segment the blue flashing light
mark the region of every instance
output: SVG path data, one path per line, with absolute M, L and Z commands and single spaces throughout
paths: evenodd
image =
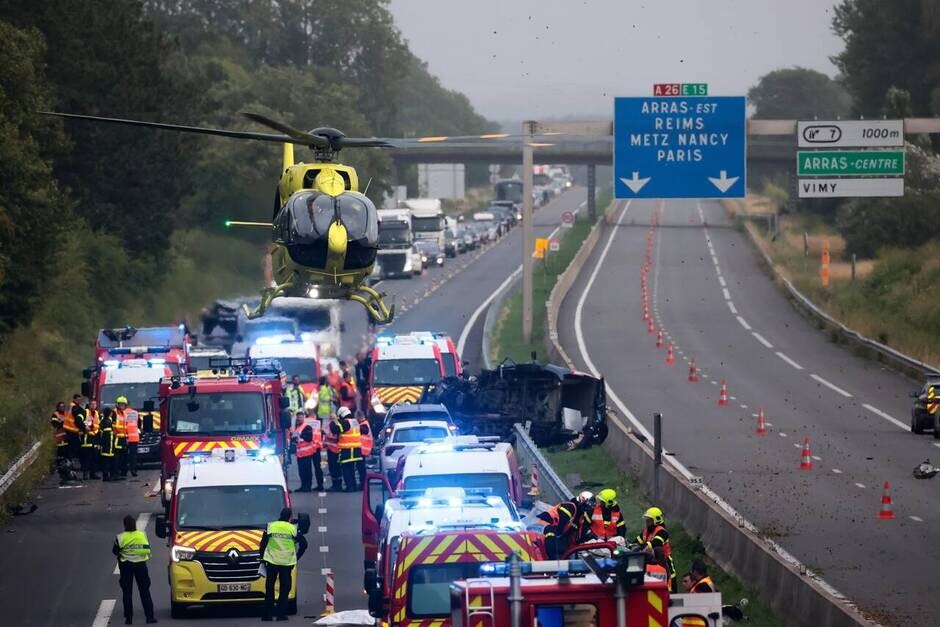
M 423 497 L 418 499 L 418 507 L 427 508 L 431 507 L 433 503 L 432 499 L 427 497 Z
M 196 379 L 194 375 L 188 375 L 185 379 L 184 381 L 186 385 L 195 385 L 196 381 Z
M 458 497 L 450 497 L 448 500 L 448 505 L 455 508 L 463 506 L 463 499 Z
M 259 459 L 263 459 L 267 458 L 276 454 L 276 450 L 274 448 L 266 447 L 258 449 L 257 456 Z

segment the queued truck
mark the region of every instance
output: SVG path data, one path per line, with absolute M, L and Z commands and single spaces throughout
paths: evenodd
M 411 277 L 415 272 L 413 261 L 413 247 L 414 237 L 412 231 L 412 218 L 411 211 L 405 207 L 397 209 L 382 209 L 378 211 L 379 249 L 377 253 L 377 263 L 381 266 L 381 276 L 391 278 L 404 278 Z
M 187 454 L 210 452 L 215 449 L 264 450 L 279 456 L 286 453 L 291 422 L 287 398 L 282 395 L 287 377 L 276 361 L 241 358 L 210 359 L 210 370 L 195 375 L 171 376 L 162 380 L 159 387 L 159 407 L 161 419 L 161 497 L 164 507 L 168 505 L 172 496 L 180 459 Z M 154 411 L 153 401 L 143 407 L 147 411 Z
M 410 210 L 413 236 L 416 241 L 431 240 L 437 243 L 439 249 L 443 251 L 445 247 L 445 221 L 441 200 L 436 198 L 416 198 L 400 201 L 401 208 Z

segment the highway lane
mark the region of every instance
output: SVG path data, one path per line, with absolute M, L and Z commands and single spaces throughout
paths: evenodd
M 161 510 L 159 498 L 148 495 L 159 474 L 156 470 L 141 471 L 139 479 L 111 484 L 90 481 L 82 487 L 60 489 L 52 476 L 35 493 L 39 509 L 32 515 L 13 518 L 0 536 L 0 592 L 5 600 L 4 623 L 22 625 L 103 625 L 123 623 L 120 596 L 110 548 L 126 513 L 144 522 L 154 550 L 150 568 L 157 619 L 169 622 L 168 546 L 154 535 L 154 518 Z M 477 254 L 471 253 L 449 260 L 444 269 L 432 269 L 414 280 L 382 282 L 381 289 L 395 295 L 417 293 L 419 301 L 400 314 L 392 328 L 398 330 L 441 329 L 457 338 L 473 311 L 509 275 L 520 260 L 521 228 Z M 337 609 L 363 608 L 360 527 L 360 494 L 292 494 L 295 511 L 311 514 L 310 550 L 300 562 L 299 617 L 314 617 L 322 613 L 324 581 L 320 570 L 327 565 L 335 571 Z M 584 189 L 572 189 L 535 213 L 536 232 L 541 235 L 554 229 L 565 209 L 575 209 L 584 198 Z M 258 612 L 240 610 L 193 613 L 189 621 L 194 624 L 248 625 L 258 622 Z M 343 348 L 344 354 L 357 350 L 367 327 L 360 306 L 346 303 L 343 313 L 347 326 Z M 473 361 L 479 360 L 479 349 L 469 341 L 467 352 Z M 291 489 L 300 486 L 293 466 L 289 476 Z M 143 622 L 139 599 L 135 596 L 137 623 Z
M 742 234 L 729 228 L 719 205 L 692 201 L 667 201 L 656 234 L 655 263 L 650 273 L 654 316 L 676 344 L 677 365 L 668 367 L 641 319 L 640 268 L 645 257 L 646 233 L 654 203 L 632 202 L 619 227 L 607 231 L 587 268 L 592 268 L 607 249 L 598 279 L 582 302 L 582 352 L 573 320 L 586 280 L 570 294 L 562 308 L 560 337 L 572 356 L 583 366 L 587 355 L 634 414 L 650 429 L 652 412 L 664 412 L 664 445 L 723 498 L 863 608 L 887 611 L 892 621 L 940 616 L 940 605 L 926 577 L 939 556 L 928 524 L 940 518 L 940 509 L 928 483 L 911 479 L 911 468 L 935 450 L 931 438 L 913 436 L 881 414 L 905 422 L 912 383 L 831 343 L 794 311 L 757 265 L 757 256 Z M 892 482 L 897 520 L 877 520 L 882 481 Z M 768 437 L 754 436 L 755 411 L 763 404 L 772 427 Z M 810 436 L 814 470 L 798 471 L 802 436 Z M 718 381 L 727 377 L 732 405 L 717 407 Z M 891 577 L 869 577 L 900 557 L 906 567 L 891 570 Z M 691 357 L 703 371 L 700 383 L 686 382 Z M 700 227 L 704 218 L 711 228 Z

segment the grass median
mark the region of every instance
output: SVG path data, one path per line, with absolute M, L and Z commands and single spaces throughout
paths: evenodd
M 559 229 L 559 251 L 548 253 L 545 259 L 535 261 L 533 272 L 533 319 L 531 341 L 525 342 L 522 335 L 522 293 L 519 289 L 508 299 L 496 322 L 491 348 L 491 358 L 495 364 L 507 357 L 517 362 L 530 361 L 533 351 L 537 355 L 544 355 L 546 314 L 545 305 L 558 277 L 568 267 L 592 228 L 594 223 L 589 220 L 586 213 L 580 213 L 573 227 Z M 611 200 L 610 190 L 598 194 L 597 207 L 607 207 Z M 599 219 L 603 219 L 603 211 L 599 211 Z
M 565 451 L 542 451 L 558 475 L 564 479 L 572 491 L 589 490 L 595 492 L 610 487 L 617 491 L 619 504 L 627 524 L 628 538 L 634 537 L 639 533 L 642 523 L 642 514 L 651 504 L 644 499 L 634 479 L 629 475 L 619 470 L 613 458 L 601 447 L 594 447 L 585 450 Z M 708 556 L 701 542 L 691 536 L 666 513 L 666 521 L 670 534 L 673 557 L 677 571 L 680 575 L 687 571 L 693 559 L 702 557 L 708 565 L 709 572 L 722 596 L 723 604 L 740 604 L 747 618 L 747 624 L 758 627 L 775 627 L 786 625 L 768 606 L 759 600 L 756 591 L 722 570 Z

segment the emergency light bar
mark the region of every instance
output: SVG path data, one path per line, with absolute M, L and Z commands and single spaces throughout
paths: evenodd
M 167 346 L 131 346 L 129 347 L 116 347 L 107 349 L 108 353 L 118 355 L 124 355 L 128 354 L 141 355 L 151 353 L 167 353 L 172 349 Z

